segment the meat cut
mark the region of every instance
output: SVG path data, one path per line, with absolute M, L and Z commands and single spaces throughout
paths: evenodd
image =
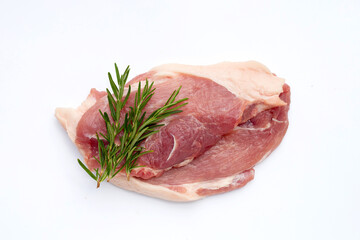
M 146 79 L 154 83 L 155 94 L 144 110 L 149 113 L 163 105 L 174 89 L 182 86 L 178 99 L 188 97 L 188 104 L 182 108 L 182 112 L 165 119 L 159 132 L 146 139 L 142 144 L 148 150 L 154 151 L 142 156 L 137 163 L 145 167 L 134 169 L 129 180 L 121 173 L 111 180 L 112 183 L 122 188 L 169 200 L 180 201 L 193 201 L 210 195 L 230 191 L 241 187 L 254 178 L 254 165 L 268 156 L 280 143 L 287 130 L 288 124 L 287 114 L 290 102 L 290 89 L 283 79 L 276 76 L 261 63 L 252 62 L 226 62 L 205 66 L 195 66 L 176 64 L 169 64 L 156 67 L 149 71 L 136 77 L 127 84 L 132 86 Z M 56 116 L 67 131 L 71 139 L 79 149 L 90 169 L 98 168 L 98 163 L 94 158 L 98 153 L 97 141 L 95 136 L 96 132 L 106 132 L 106 127 L 98 109 L 109 112 L 106 93 L 92 89 L 88 97 L 78 109 L 62 108 L 56 109 Z M 127 105 L 133 105 L 135 92 L 131 92 Z

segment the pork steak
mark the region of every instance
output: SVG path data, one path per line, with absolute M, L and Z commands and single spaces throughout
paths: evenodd
M 188 105 L 182 108 L 183 112 L 165 119 L 159 132 L 146 139 L 143 143 L 145 148 L 154 152 L 142 156 L 138 162 L 145 167 L 133 170 L 129 182 L 122 172 L 110 181 L 119 187 L 164 199 L 178 201 L 193 201 L 210 195 L 230 191 L 241 187 L 254 178 L 254 165 L 269 155 L 280 143 L 287 130 L 288 124 L 287 114 L 290 102 L 290 89 L 283 79 L 272 74 L 263 64 L 253 62 L 226 62 L 205 66 L 195 66 L 175 64 L 162 65 L 136 77 L 127 84 L 136 86 L 138 82 L 147 79 L 154 82 L 155 94 L 144 110 L 150 113 L 164 104 L 172 91 L 182 86 L 178 99 L 188 97 Z M 97 148 L 96 132 L 104 132 L 106 128 L 98 110 L 109 111 L 106 93 L 92 89 L 88 97 L 78 109 L 66 108 L 56 108 L 56 116 L 84 157 L 86 163 L 90 169 L 98 168 L 98 164 L 94 158 L 98 153 Z M 133 104 L 134 92 L 132 92 L 127 105 Z

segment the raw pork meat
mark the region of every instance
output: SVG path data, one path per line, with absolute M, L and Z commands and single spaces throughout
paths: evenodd
M 188 97 L 188 105 L 182 108 L 183 112 L 164 119 L 165 126 L 161 127 L 159 133 L 148 138 L 143 144 L 145 148 L 155 151 L 139 159 L 139 164 L 147 166 L 132 171 L 130 181 L 127 181 L 123 174 L 117 175 L 111 182 L 123 188 L 139 192 L 148 195 L 175 201 L 190 201 L 214 194 L 229 191 L 243 186 L 254 177 L 253 165 L 267 157 L 280 143 L 286 131 L 288 124 L 287 114 L 290 101 L 290 88 L 285 84 L 283 79 L 275 76 L 264 66 L 256 62 L 233 63 L 225 62 L 207 66 L 194 66 L 175 64 L 162 65 L 134 78 L 127 85 L 131 85 L 144 80 L 154 81 L 156 92 L 146 108 L 148 113 L 161 106 L 175 88 L 182 86 L 178 99 Z M 97 155 L 97 141 L 94 134 L 99 131 L 105 131 L 105 126 L 98 110 L 108 111 L 106 94 L 93 89 L 84 103 L 77 109 L 57 108 L 56 116 L 68 132 L 70 137 L 80 150 L 89 168 L 93 169 L 99 166 L 93 157 Z M 130 97 L 128 104 L 132 104 L 133 98 Z

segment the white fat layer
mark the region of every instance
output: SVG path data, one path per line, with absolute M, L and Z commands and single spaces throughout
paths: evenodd
M 272 118 L 272 121 L 279 123 L 286 123 L 288 121 L 281 121 L 274 118 Z
M 254 61 L 247 62 L 224 62 L 212 65 L 202 66 L 197 66 L 177 64 L 166 64 L 154 68 L 151 70 L 156 72 L 155 77 L 173 76 L 177 73 L 181 73 L 188 74 L 213 80 L 215 82 L 223 86 L 238 97 L 250 101 L 262 101 L 269 105 L 277 106 L 286 105 L 279 97 L 279 94 L 283 92 L 282 87 L 285 81 L 284 79 L 274 76 L 266 66 Z
M 188 164 L 193 161 L 194 158 L 192 157 L 187 159 L 186 159 L 178 164 L 177 164 L 172 167 L 176 167 L 176 168 L 184 166 Z
M 160 185 L 156 185 L 150 184 L 136 178 L 132 177 L 128 181 L 125 176 L 119 174 L 110 180 L 111 183 L 121 188 L 131 191 L 138 192 L 145 195 L 162 199 L 174 201 L 191 201 L 198 200 L 204 196 L 200 196 L 186 193 L 187 194 L 177 192 L 170 189 L 164 186 Z
M 129 181 L 127 181 L 126 176 L 119 174 L 109 182 L 121 188 L 132 191 L 139 192 L 146 195 L 163 199 L 167 200 L 178 201 L 192 201 L 200 199 L 204 197 L 197 194 L 197 190 L 202 189 L 216 190 L 222 188 L 231 186 L 236 185 L 239 180 L 245 179 L 245 173 L 242 172 L 228 177 L 220 178 L 209 181 L 206 181 L 188 184 L 182 184 L 178 186 L 168 185 L 155 185 L 147 183 L 141 180 L 136 178 L 130 177 Z M 186 193 L 180 193 L 171 189 L 171 187 L 182 187 L 186 189 Z
M 267 123 L 265 127 L 261 128 L 244 127 L 240 127 L 238 126 L 234 128 L 234 130 L 241 129 L 253 131 L 263 131 L 269 129 L 271 127 L 271 123 Z
M 177 142 L 175 137 L 172 133 L 171 135 L 173 138 L 174 144 L 173 142 L 173 147 L 166 161 L 168 161 L 172 156 L 174 152 L 177 147 Z
M 216 190 L 221 188 L 228 187 L 231 185 L 235 185 L 237 181 L 245 179 L 245 175 L 244 173 L 241 173 L 231 176 L 202 182 L 198 182 L 189 184 L 184 184 L 180 186 L 184 187 L 189 191 L 194 193 L 195 194 L 197 190 L 202 189 Z

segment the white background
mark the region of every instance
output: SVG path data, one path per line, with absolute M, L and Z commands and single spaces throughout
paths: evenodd
M 360 239 L 360 160 L 359 147 L 360 97 L 360 1 L 184 1 L 0 1 L 0 142 L 1 154 L 0 231 L 1 239 L 106 239 Z M 113 71 L 114 61 L 123 69 L 130 64 L 132 77 L 162 63 L 211 64 L 225 60 L 230 61 L 256 60 L 262 62 L 278 75 L 285 78 L 292 89 L 292 98 L 289 129 L 280 147 L 265 161 L 256 167 L 255 179 L 242 189 L 190 203 L 174 203 L 147 197 L 105 184 L 97 190 L 93 181 L 78 165 L 76 159 L 81 156 L 53 115 L 57 106 L 75 107 L 85 98 L 92 87 L 103 89 L 108 86 L 107 71 Z

